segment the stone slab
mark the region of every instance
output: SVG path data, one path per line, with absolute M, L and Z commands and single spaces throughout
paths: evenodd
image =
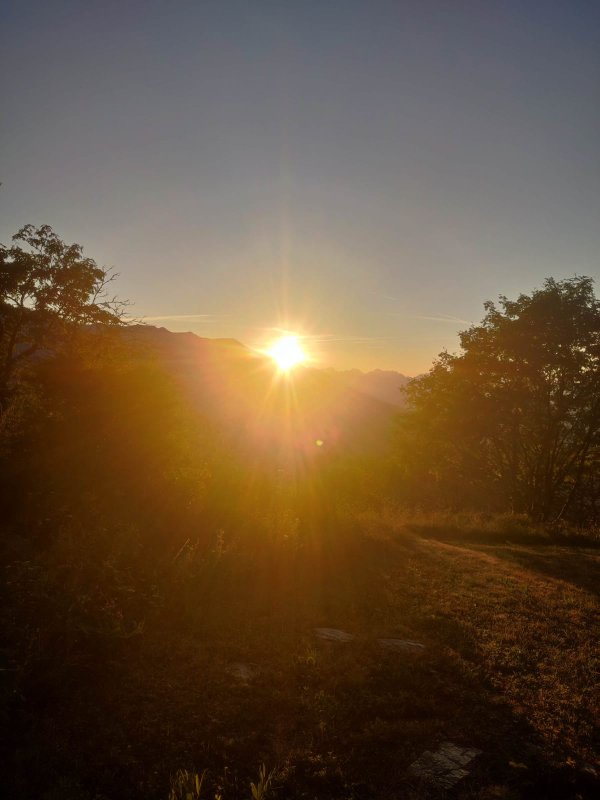
M 248 683 L 256 677 L 260 673 L 260 669 L 256 666 L 257 665 L 239 662 L 231 664 L 227 669 L 227 672 L 231 675 L 244 683 Z
M 392 638 L 382 638 L 377 640 L 382 648 L 399 652 L 421 652 L 425 650 L 425 646 L 421 643 L 409 640 Z
M 340 642 L 348 642 L 355 639 L 354 635 L 339 629 L 331 628 L 315 628 L 315 634 L 320 638 L 327 641 Z
M 441 789 L 450 789 L 470 773 L 465 767 L 477 756 L 483 751 L 474 748 L 465 748 L 457 746 L 450 742 L 444 742 L 435 752 L 425 751 L 409 768 L 409 772 Z

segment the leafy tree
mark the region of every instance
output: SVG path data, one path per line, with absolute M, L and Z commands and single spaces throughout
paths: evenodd
M 593 464 L 597 461 L 600 447 L 600 302 L 595 298 L 592 278 L 577 277 L 560 281 L 548 278 L 543 287 L 513 301 L 501 296 L 498 303 L 486 302 L 483 321 L 460 334 L 461 353 L 454 355 L 442 353 L 429 374 L 412 382 L 407 391 L 412 409 L 401 422 L 401 461 L 406 475 L 413 478 L 416 486 L 429 488 L 429 501 L 434 496 L 449 505 L 509 508 L 543 520 L 560 517 L 577 509 L 579 515 L 592 513 L 598 496 L 593 484 Z
M 116 276 L 83 254 L 83 248 L 78 244 L 66 245 L 47 224 L 38 228 L 28 224 L 14 234 L 10 248 L 0 244 L 0 403 L 5 401 L 17 368 L 40 351 L 59 352 L 72 344 L 78 331 L 89 330 L 91 326 L 115 326 L 122 322 L 126 304 L 108 293 L 109 286 Z

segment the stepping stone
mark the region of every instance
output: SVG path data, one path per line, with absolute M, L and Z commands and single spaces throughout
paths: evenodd
M 581 771 L 587 775 L 594 778 L 598 778 L 598 771 L 593 765 L 588 762 L 583 762 L 581 767 Z
M 414 641 L 394 638 L 388 639 L 378 639 L 378 642 L 383 648 L 399 652 L 421 652 L 425 650 L 425 646 L 422 644 Z
M 470 773 L 465 767 L 482 751 L 475 748 L 463 748 L 445 741 L 436 752 L 426 751 L 409 767 L 409 771 L 415 775 L 441 789 L 450 789 Z
M 315 628 L 315 634 L 320 638 L 327 641 L 342 642 L 348 642 L 354 640 L 355 636 L 342 630 L 331 628 Z
M 256 665 L 239 662 L 229 665 L 227 672 L 234 677 L 245 683 L 249 683 L 252 680 L 260 673 L 260 669 Z

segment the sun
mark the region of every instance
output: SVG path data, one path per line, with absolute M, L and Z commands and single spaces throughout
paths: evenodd
M 307 360 L 307 355 L 301 346 L 298 337 L 294 335 L 285 335 L 274 342 L 266 352 L 275 362 L 280 371 L 286 372 L 303 363 Z

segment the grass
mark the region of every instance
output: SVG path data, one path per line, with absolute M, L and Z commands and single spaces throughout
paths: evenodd
M 149 608 L 139 635 L 124 637 L 102 657 L 77 664 L 70 682 L 55 663 L 48 672 L 31 671 L 12 702 L 9 719 L 14 743 L 10 762 L 12 797 L 75 800 L 198 798 L 229 800 L 288 798 L 292 800 L 383 800 L 440 797 L 440 792 L 411 778 L 406 769 L 422 753 L 447 740 L 484 751 L 452 795 L 463 800 L 596 797 L 599 786 L 591 771 L 597 761 L 598 598 L 600 549 L 565 542 L 514 519 L 435 516 L 408 517 L 389 511 L 332 518 L 311 532 L 297 526 L 278 542 L 270 527 L 267 541 L 229 542 L 221 530 L 210 553 L 187 547 L 157 580 L 156 594 L 163 599 Z M 422 654 L 388 652 L 378 647 L 377 638 L 398 636 L 426 644 Z M 319 641 L 312 631 L 317 626 L 341 628 L 357 636 L 344 644 Z M 252 663 L 256 674 L 246 682 L 231 674 L 230 664 Z

